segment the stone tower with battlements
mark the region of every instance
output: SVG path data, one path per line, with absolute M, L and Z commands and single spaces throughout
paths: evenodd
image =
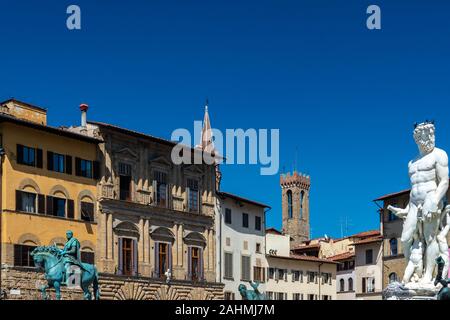
M 302 242 L 310 238 L 309 200 L 310 182 L 310 177 L 295 171 L 292 175 L 289 173 L 280 175 L 280 184 L 282 191 L 282 230 L 284 234 L 288 234 L 294 239 L 291 245 L 295 246 Z

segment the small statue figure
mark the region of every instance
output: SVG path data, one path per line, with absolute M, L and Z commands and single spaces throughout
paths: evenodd
M 403 279 L 403 283 L 405 284 L 410 282 L 413 277 L 413 281 L 416 282 L 422 277 L 423 273 L 423 253 L 424 251 L 423 244 L 420 240 L 418 233 L 415 233 L 414 240 L 411 250 L 410 258 L 407 265 Z
M 249 301 L 258 300 L 265 300 L 265 295 L 258 290 L 259 282 L 254 282 L 250 281 L 250 286 L 255 290 L 247 290 L 247 288 L 244 284 L 240 284 L 238 288 L 239 291 L 242 297 L 242 300 L 251 300 Z
M 445 262 L 443 258 L 440 255 L 436 260 L 436 262 L 438 266 L 438 273 L 435 280 L 434 284 L 436 287 L 439 283 L 443 286 L 439 292 L 437 296 L 437 300 L 450 300 L 450 289 L 448 286 L 449 282 L 450 284 L 450 279 L 446 279 L 442 277 L 443 275 L 443 271 L 445 266 Z
M 166 283 L 167 284 L 169 284 L 171 280 L 171 273 L 170 269 L 167 269 L 166 273 L 165 271 Z

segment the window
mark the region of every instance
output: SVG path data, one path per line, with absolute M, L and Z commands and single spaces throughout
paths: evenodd
M 169 243 L 159 242 L 155 242 L 155 269 L 156 277 L 161 278 L 165 277 L 164 276 L 167 271 L 172 269 L 171 262 L 171 244 Z
M 300 271 L 296 270 L 292 270 L 292 281 L 295 282 L 300 281 Z
M 120 190 L 119 194 L 120 200 L 131 201 L 131 184 L 132 180 L 131 175 L 131 165 L 123 163 L 119 163 L 119 170 Z
M 293 191 L 289 190 L 287 192 L 287 197 L 288 213 L 288 218 L 291 219 L 293 218 L 293 209 L 292 196 L 292 192 Z
M 31 258 L 31 253 L 36 247 L 37 246 L 23 245 L 14 245 L 14 265 L 16 266 L 29 267 L 34 267 L 34 262 L 32 256 Z
M 99 179 L 99 162 L 95 161 L 87 160 L 79 158 L 75 158 L 75 175 L 88 178 Z M 119 163 L 119 176 L 123 175 L 124 176 L 131 176 L 131 167 L 127 164 Z M 71 168 L 71 163 L 70 166 Z
M 365 253 L 366 257 L 366 264 L 372 264 L 373 262 L 373 250 L 371 249 L 367 249 Z
M 251 270 L 251 258 L 248 256 L 241 256 L 241 280 L 244 281 L 250 281 L 251 279 L 251 274 L 250 276 Z
M 332 296 L 326 295 L 322 295 L 322 300 L 332 300 L 331 297 Z
M 255 216 L 255 230 L 256 230 L 260 231 L 261 229 L 261 217 L 257 216 Z
M 287 278 L 287 270 L 283 269 L 278 269 L 278 279 L 281 280 L 285 280 L 286 282 Z
M 389 212 L 388 215 L 388 222 L 390 222 L 398 220 L 398 216 L 397 216 L 391 212 Z
M 394 272 L 395 273 L 391 273 L 389 276 L 389 283 L 398 282 L 398 275 Z
M 40 168 L 44 167 L 42 165 L 42 150 L 25 146 L 18 144 L 17 147 L 17 163 L 19 164 L 36 167 Z
M 255 249 L 256 253 L 261 253 L 261 244 L 260 243 L 256 243 L 256 251 Z
M 322 284 L 331 284 L 331 279 L 332 275 L 329 273 L 322 273 Z
M 78 166 L 78 174 L 77 175 L 88 178 L 93 178 L 93 161 L 86 160 L 82 159 L 79 159 L 79 161 L 77 165 Z
M 235 293 L 233 292 L 225 291 L 224 294 L 224 300 L 235 300 Z
M 189 253 L 190 255 L 190 267 L 189 265 L 190 273 L 190 278 L 192 281 L 196 281 L 203 280 L 203 261 L 202 252 L 203 252 L 202 248 L 196 247 L 189 247 L 188 255 Z
M 224 278 L 232 280 L 233 278 L 233 254 L 231 253 L 225 252 L 224 255 L 224 261 L 225 267 Z
M 249 226 L 249 215 L 247 213 L 243 213 L 242 216 L 242 224 L 244 228 L 248 228 Z
M 286 300 L 287 297 L 287 293 L 283 292 L 277 292 L 276 295 L 276 300 Z
M 313 294 L 308 294 L 308 300 L 315 300 L 315 295 Z
M 300 207 L 299 218 L 302 219 L 303 217 L 303 212 L 304 196 L 304 191 L 301 191 L 300 196 Z
M 349 261 L 348 262 L 348 269 L 350 270 L 354 270 L 355 266 L 355 261 L 353 260 Z
M 365 293 L 371 293 L 375 292 L 375 278 L 373 277 L 364 277 L 366 278 L 362 278 L 362 292 Z
M 129 275 L 129 276 L 137 274 L 137 243 L 134 239 L 126 238 L 119 238 L 119 274 L 125 275 Z
M 293 300 L 303 300 L 303 294 L 299 293 L 293 293 Z
M 265 268 L 261 267 L 259 267 L 255 266 L 253 271 L 254 273 L 253 278 L 254 276 L 254 281 L 259 281 L 257 282 L 264 283 L 265 281 Z
M 95 264 L 95 256 L 94 252 L 86 251 L 81 251 L 81 260 L 83 263 L 94 264 Z
M 94 205 L 93 203 L 85 202 L 81 202 L 81 220 L 90 222 L 94 221 Z
M 397 256 L 398 252 L 397 241 L 397 239 L 393 238 L 392 239 L 391 238 L 389 242 L 390 244 L 390 255 L 393 256 Z
M 269 300 L 273 300 L 274 294 L 273 292 L 267 291 L 266 294 L 267 299 Z
M 232 213 L 231 209 L 227 208 L 225 210 L 225 223 L 227 224 L 231 224 L 232 222 Z
M 167 174 L 163 172 L 159 171 L 155 171 L 154 174 L 154 181 L 156 193 L 156 205 L 160 206 L 161 207 L 167 207 L 168 203 L 167 198 L 168 191 L 167 182 Z
M 47 196 L 46 199 L 46 214 L 49 215 L 53 216 L 70 218 L 74 218 L 74 201 L 70 199 L 65 199 L 51 196 Z
M 315 272 L 308 271 L 308 283 L 315 282 Z
M 340 285 L 339 289 L 341 289 L 338 291 L 343 292 L 345 291 L 345 281 L 344 279 L 340 279 Z
M 275 275 L 275 268 L 269 268 L 268 274 L 268 278 L 270 279 L 274 279 Z
M 65 173 L 65 156 L 61 154 L 55 153 L 48 151 L 48 155 L 47 159 L 48 163 L 48 170 L 54 171 L 56 172 Z
M 65 211 L 66 213 L 66 199 L 59 198 L 55 197 L 53 197 L 53 215 L 59 217 L 64 217 L 66 216 Z
M 353 291 L 353 280 L 354 279 L 350 278 L 348 280 L 348 291 Z
M 17 190 L 16 193 L 16 210 L 19 211 L 31 213 L 35 213 L 37 212 L 36 207 L 36 201 L 37 195 L 33 193 L 26 192 Z
M 193 179 L 187 179 L 187 184 L 189 192 L 188 202 L 189 211 L 192 212 L 199 212 L 199 190 L 198 181 Z

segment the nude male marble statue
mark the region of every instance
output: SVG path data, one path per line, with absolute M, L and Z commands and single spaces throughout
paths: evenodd
M 442 222 L 447 219 L 446 212 L 449 210 L 444 210 L 444 199 L 449 186 L 449 178 L 448 157 L 445 151 L 435 147 L 435 124 L 429 121 L 416 125 L 413 134 L 414 138 L 419 150 L 419 155 L 409 162 L 408 166 L 411 188 L 409 204 L 404 209 L 388 206 L 388 209 L 398 216 L 404 219 L 401 241 L 404 249 L 404 254 L 408 264 L 403 281 L 406 284 L 410 282 L 415 270 L 421 284 L 432 283 L 434 271 L 436 267 L 436 258 L 442 255 L 441 251 L 447 244 L 446 239 L 443 244 L 442 235 L 438 238 L 441 232 L 445 232 Z M 424 247 L 423 260 L 420 253 L 422 245 Z M 448 252 L 447 254 L 446 270 L 448 270 Z M 421 267 L 416 265 L 419 263 L 425 264 Z M 412 267 L 414 271 L 410 272 Z

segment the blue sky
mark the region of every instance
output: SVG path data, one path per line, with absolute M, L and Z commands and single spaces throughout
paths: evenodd
M 373 198 L 408 187 L 407 161 L 417 153 L 411 134 L 413 122 L 428 119 L 437 120 L 437 145 L 450 151 L 449 119 L 450 89 L 450 25 L 448 21 L 449 1 L 383 1 L 291 0 L 227 1 L 223 0 L 193 1 L 179 0 L 113 1 L 9 1 L 1 0 L 0 100 L 14 97 L 48 108 L 50 125 L 68 125 L 79 122 L 78 104 L 85 102 L 90 105 L 88 119 L 108 122 L 166 138 L 177 128 L 193 128 L 193 120 L 202 120 L 204 99 L 209 98 L 212 125 L 218 129 L 237 128 L 280 128 L 280 168 L 292 169 L 298 148 L 297 169 L 311 175 L 311 220 L 313 237 L 327 235 L 341 236 L 340 218 L 349 217 L 348 233 L 379 227 Z M 223 190 L 267 203 L 274 208 L 268 214 L 268 224 L 280 228 L 281 218 L 279 176 L 259 176 L 259 166 L 223 166 Z M 369 4 L 379 4 L 382 15 L 382 30 L 370 31 L 365 27 L 366 9 Z M 71 4 L 79 4 L 82 14 L 82 31 L 69 31 L 66 27 L 66 7 Z

